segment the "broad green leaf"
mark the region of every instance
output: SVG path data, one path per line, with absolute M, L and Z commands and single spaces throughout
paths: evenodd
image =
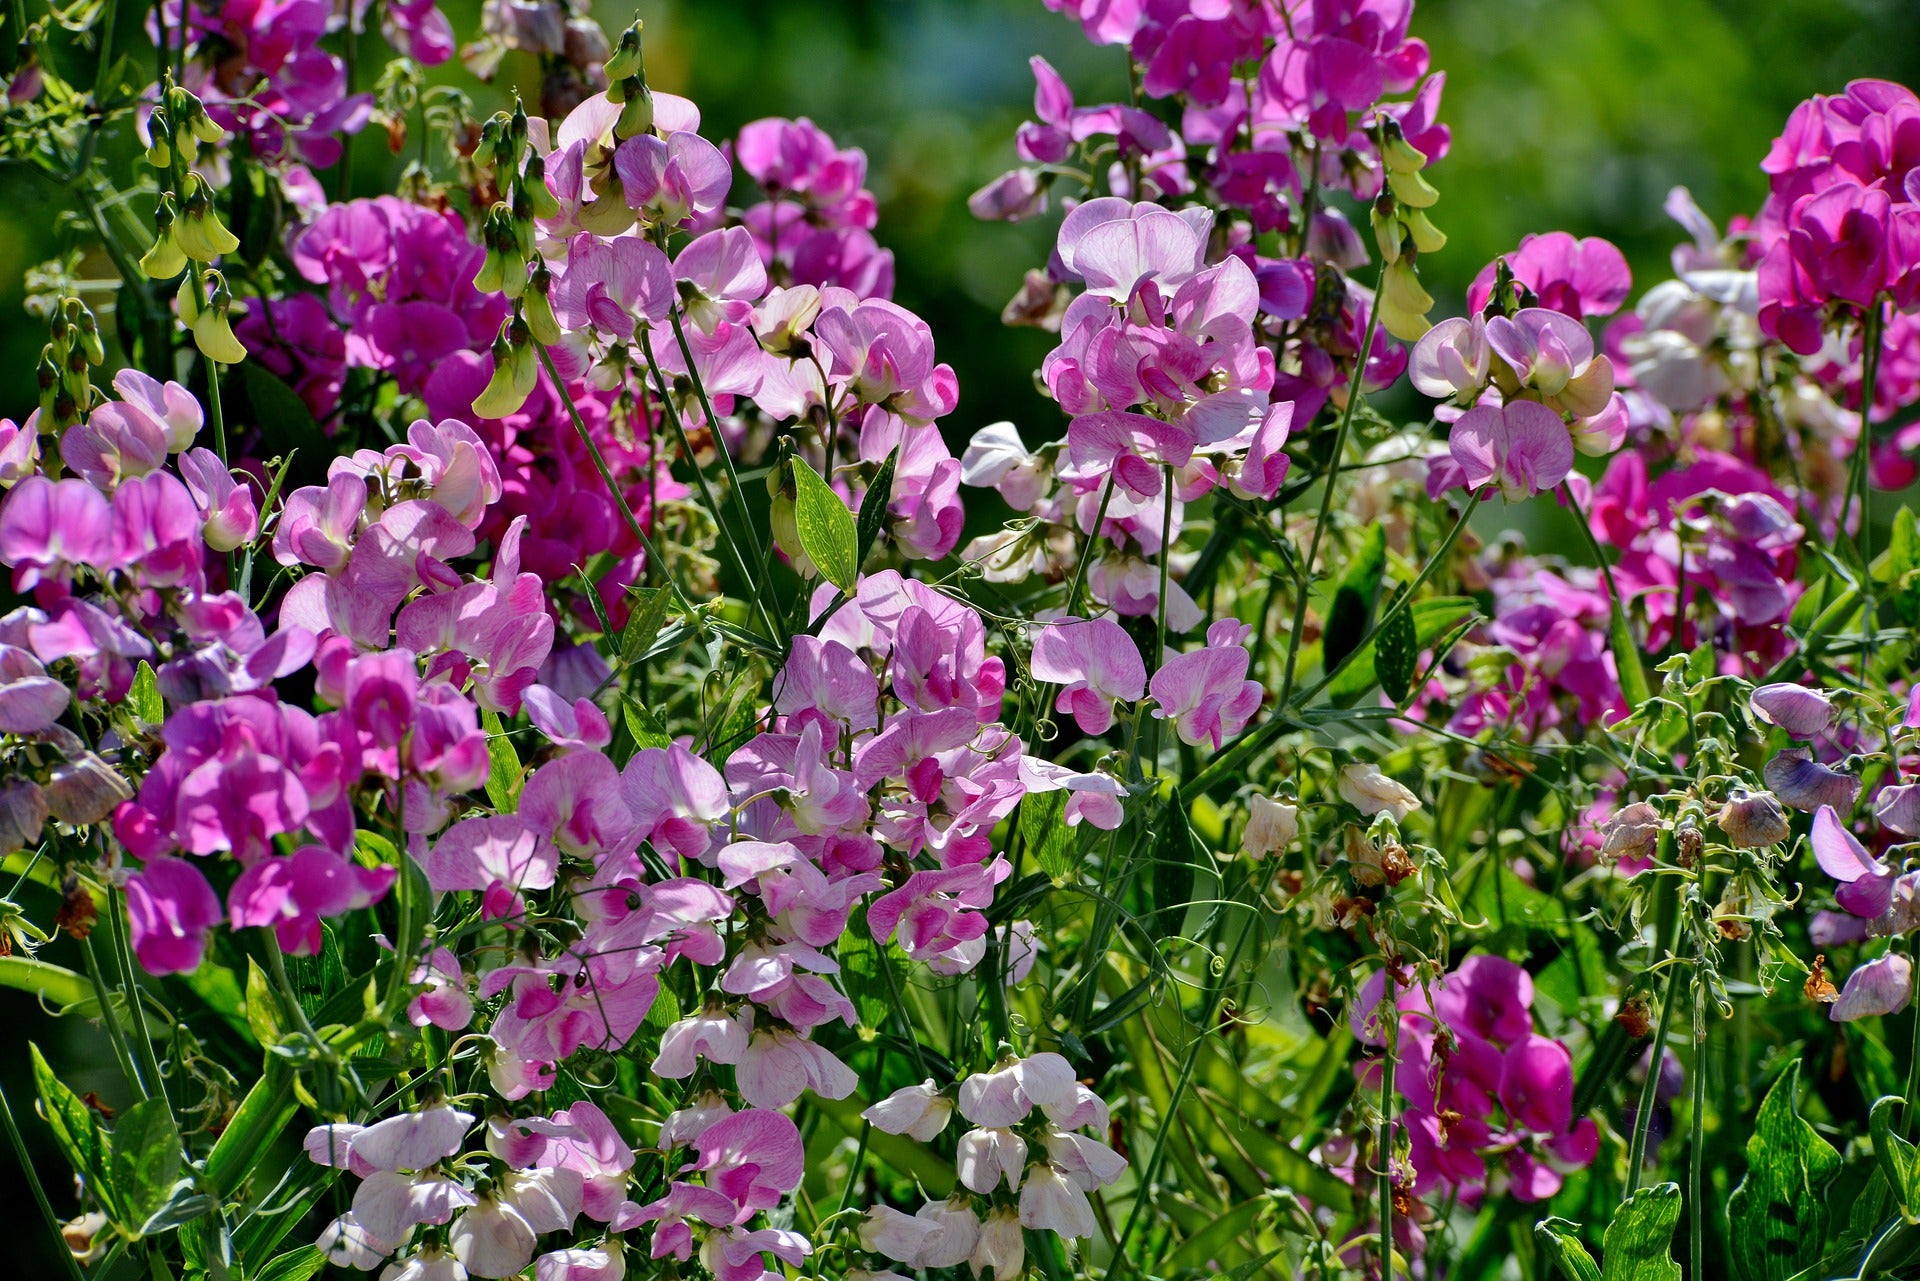
M 842 500 L 805 460 L 796 456 L 792 461 L 796 487 L 794 517 L 801 546 L 826 581 L 850 594 L 854 591 L 858 576 L 857 533 L 854 517 Z
M 1903 1217 L 1910 1223 L 1920 1223 L 1920 1151 L 1894 1129 L 1894 1117 L 1904 1103 L 1899 1097 L 1881 1097 L 1873 1106 L 1870 1113 L 1870 1127 L 1873 1146 L 1882 1172 L 1900 1207 Z
M 1682 1272 L 1671 1256 L 1671 1241 L 1680 1216 L 1682 1203 L 1680 1187 L 1670 1182 L 1640 1189 L 1618 1208 L 1605 1234 L 1603 1246 L 1603 1281 L 1679 1281 Z
M 1064 788 L 1042 792 L 1028 792 L 1018 805 L 1018 825 L 1022 838 L 1041 869 L 1058 884 L 1064 884 L 1073 878 L 1078 832 L 1066 824 L 1064 814 L 1066 795 Z
M 257 1043 L 264 1049 L 281 1044 L 285 1039 L 285 1012 L 277 995 L 273 991 L 268 977 L 256 961 L 249 957 L 245 997 L 245 1011 L 247 1023 Z
M 1322 647 L 1324 667 L 1329 671 L 1360 644 L 1371 622 L 1382 582 L 1385 562 L 1385 527 L 1377 522 L 1368 526 L 1356 552 L 1335 592 L 1324 626 Z
M 325 1257 L 317 1245 L 306 1245 L 275 1257 L 253 1273 L 254 1281 L 308 1281 L 319 1273 L 326 1263 Z
M 1205 857 L 1191 829 L 1187 814 L 1176 798 L 1165 806 L 1162 821 L 1164 828 L 1153 850 L 1152 911 L 1159 919 L 1159 928 L 1171 932 L 1179 929 L 1192 900 L 1197 863 Z
M 0 958 L 0 986 L 31 993 L 55 1006 L 70 1007 L 93 999 L 95 994 L 88 980 L 82 975 L 50 963 L 16 955 Z
M 1245 1201 L 1227 1210 L 1198 1231 L 1188 1234 L 1165 1263 L 1165 1272 L 1175 1272 L 1185 1269 L 1204 1269 L 1211 1272 L 1227 1257 L 1238 1263 L 1239 1258 L 1252 1252 L 1237 1244 L 1243 1240 L 1252 1242 L 1264 1217 L 1272 1211 L 1274 1201 L 1263 1196 Z
M 74 1170 L 82 1176 L 114 1217 L 119 1217 L 109 1174 L 112 1156 L 112 1145 L 97 1116 L 54 1073 L 36 1044 L 29 1042 L 32 1070 L 43 1116 L 52 1129 L 55 1141 Z
M 1619 600 L 1610 598 L 1610 647 L 1614 657 L 1621 687 L 1629 708 L 1642 706 L 1650 696 L 1650 689 L 1641 659 L 1639 647 L 1632 634 L 1624 608 Z
M 1382 690 L 1398 705 L 1406 698 L 1416 673 L 1420 644 L 1411 610 L 1399 609 L 1384 620 L 1374 639 L 1376 669 Z
M 886 457 L 862 498 L 857 521 L 856 567 L 863 566 L 886 522 L 899 450 L 897 446 Z
M 837 951 L 843 985 L 856 1010 L 862 1034 L 868 1034 L 884 1025 L 892 1010 L 895 993 L 901 986 L 901 977 L 886 949 L 874 941 L 866 929 L 863 914 L 840 940 Z M 894 969 L 892 984 L 882 967 Z
M 237 368 L 252 415 L 271 454 L 284 454 L 298 450 L 300 467 L 296 474 L 303 480 L 323 476 L 326 462 L 335 452 L 322 433 L 309 407 L 293 388 L 264 367 L 259 360 L 250 360 Z
M 178 1228 L 208 1214 L 219 1206 L 218 1200 L 208 1194 L 196 1192 L 191 1178 L 181 1178 L 173 1186 L 165 1201 L 138 1227 L 142 1235 L 152 1235 Z
M 181 1141 L 167 1102 L 163 1097 L 152 1097 L 135 1104 L 121 1115 L 113 1130 L 112 1174 L 116 1197 L 128 1226 L 139 1229 L 171 1200 L 181 1167 Z
M 643 588 L 630 588 L 629 616 L 621 638 L 621 660 L 628 664 L 636 663 L 650 651 L 665 621 L 671 601 L 671 592 L 665 587 Z
M 1754 1130 L 1747 1143 L 1748 1172 L 1729 1200 L 1730 1241 L 1737 1270 L 1748 1281 L 1783 1281 L 1820 1259 L 1827 1232 L 1829 1211 L 1824 1199 L 1826 1187 L 1841 1165 L 1839 1154 L 1797 1112 L 1795 1099 L 1799 1082 L 1799 1062 L 1793 1061 L 1771 1087 L 1756 1116 Z
M 164 701 L 158 688 L 156 676 L 151 666 L 143 659 L 139 662 L 129 693 L 128 702 L 136 717 L 146 725 L 157 726 L 165 720 Z
M 1579 1238 L 1579 1225 L 1558 1217 L 1551 1217 L 1536 1224 L 1534 1230 L 1535 1241 L 1542 1253 L 1556 1266 L 1567 1281 L 1602 1281 L 1602 1272 Z
M 1415 634 L 1415 650 L 1425 649 L 1476 612 L 1476 604 L 1468 597 L 1439 597 L 1416 602 L 1409 610 Z M 1376 643 L 1369 643 L 1327 687 L 1327 696 L 1334 701 L 1350 700 L 1366 693 L 1378 683 Z
M 522 780 L 521 764 L 498 713 L 489 709 L 482 712 L 482 723 L 486 734 L 490 765 L 486 789 L 490 801 L 499 813 L 511 812 L 515 807 Z
M 648 709 L 631 697 L 622 698 L 622 711 L 626 726 L 636 749 L 661 748 L 670 745 L 672 739 L 657 717 Z
M 208 1155 L 204 1166 L 205 1182 L 212 1192 L 223 1197 L 230 1194 L 244 1182 L 263 1152 L 292 1120 L 298 1106 L 293 1089 L 294 1071 L 276 1055 L 266 1057 L 263 1075 L 252 1086 Z

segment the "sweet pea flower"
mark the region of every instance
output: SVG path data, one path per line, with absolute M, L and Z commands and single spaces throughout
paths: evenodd
M 1460 467 L 1469 488 L 1475 490 L 1497 483 L 1504 497 L 1514 502 L 1554 488 L 1567 478 L 1574 464 L 1574 445 L 1566 425 L 1550 408 L 1532 401 L 1518 400 L 1500 406 L 1482 405 L 1467 411 L 1454 424 L 1448 441 L 1452 460 Z
M 1179 738 L 1190 745 L 1208 744 L 1217 751 L 1228 736 L 1237 735 L 1259 709 L 1264 690 L 1258 682 L 1245 679 L 1250 660 L 1244 641 L 1252 629 L 1233 619 L 1222 619 L 1209 626 L 1205 648 L 1169 658 L 1154 675 L 1149 688 L 1155 703 L 1152 713 L 1156 719 L 1173 719 Z
M 1384 811 L 1392 813 L 1396 822 L 1404 822 L 1408 813 L 1422 807 L 1419 799 L 1413 792 L 1397 781 L 1383 774 L 1376 765 L 1369 763 L 1343 765 L 1337 785 L 1340 796 L 1368 818 Z
M 1298 807 L 1289 802 L 1257 794 L 1249 800 L 1249 815 L 1242 834 L 1241 847 L 1244 853 L 1256 860 L 1291 847 L 1298 836 Z
M 1789 683 L 1776 683 L 1762 686 L 1754 690 L 1750 698 L 1750 708 L 1757 720 L 1783 728 L 1795 739 L 1810 739 L 1826 732 L 1833 724 L 1834 710 L 1829 696 L 1823 691 Z
M 1838 997 L 1829 1008 L 1829 1019 L 1838 1022 L 1897 1013 L 1911 1002 L 1913 994 L 1912 962 L 1901 953 L 1889 953 L 1860 966 L 1849 976 Z
M 954 1102 L 929 1079 L 920 1085 L 904 1087 L 862 1111 L 862 1117 L 884 1133 L 905 1134 L 921 1142 L 929 1142 L 944 1129 L 954 1108 Z
M 1535 293 L 1543 307 L 1581 320 L 1613 313 L 1624 303 L 1631 289 L 1631 275 L 1623 253 L 1608 241 L 1595 237 L 1577 239 L 1565 232 L 1524 235 L 1517 251 L 1504 257 L 1515 280 Z M 1492 296 L 1497 264 L 1487 264 L 1475 278 L 1468 290 L 1468 310 L 1482 312 Z
M 1031 670 L 1037 679 L 1064 686 L 1056 700 L 1055 711 L 1071 713 L 1083 732 L 1092 735 L 1104 733 L 1113 723 L 1113 702 L 1136 703 L 1146 691 L 1146 669 L 1132 640 L 1118 624 L 1107 618 L 1081 619 L 1067 618 L 1045 624 L 1035 637 Z
M 1887 911 L 1892 902 L 1895 873 L 1869 854 L 1857 839 L 1847 830 L 1832 807 L 1822 805 L 1815 815 L 1810 838 L 1818 865 L 1839 883 L 1834 896 L 1844 910 L 1856 916 L 1871 919 L 1879 917 Z
M 1485 342 L 1509 369 L 1513 384 L 1502 381 L 1503 387 L 1513 385 L 1537 395 L 1547 407 L 1580 418 L 1594 417 L 1607 407 L 1614 390 L 1614 373 L 1608 356 L 1595 355 L 1591 336 L 1583 324 L 1565 314 L 1545 308 L 1522 308 L 1511 317 L 1497 316 L 1485 321 Z
M 614 168 L 619 177 L 627 205 L 670 227 L 703 223 L 723 206 L 731 181 L 731 169 L 725 156 L 709 141 L 686 129 L 663 139 L 647 133 L 624 140 L 614 154 Z
M 144 867 L 129 878 L 126 886 L 132 949 L 144 970 L 156 975 L 191 972 L 200 966 L 210 929 L 223 919 L 219 901 L 203 876 L 187 861 L 169 857 L 148 858 Z

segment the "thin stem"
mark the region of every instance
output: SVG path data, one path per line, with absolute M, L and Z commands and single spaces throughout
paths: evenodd
M 1313 571 L 1330 517 L 1336 484 L 1352 422 L 1361 397 L 1361 387 L 1378 320 L 1377 296 L 1375 305 L 1371 306 L 1363 339 L 1358 352 L 1328 465 L 1320 507 L 1306 559 L 1300 567 L 1295 605 L 1278 705 L 1283 707 L 1289 704 L 1296 673 L 1299 646 L 1304 626 Z M 1384 269 L 1376 289 L 1384 286 Z
M 144 1071 L 152 1083 L 153 1092 L 170 1106 L 164 1079 L 154 1048 L 131 958 L 129 943 L 122 917 L 121 893 L 118 887 L 109 885 L 108 922 L 117 964 L 126 993 L 137 1038 L 132 1041 Z
M 54 1240 L 54 1252 L 61 1256 L 73 1281 L 87 1281 L 71 1251 L 65 1246 L 61 1222 L 52 1207 L 41 1181 L 36 1173 L 22 1135 L 18 1128 L 3 1089 L 0 1089 L 0 1121 L 4 1122 L 9 1141 L 31 1191 Z
M 1156 617 L 1156 647 L 1149 666 L 1156 669 L 1165 660 L 1167 624 L 1173 502 L 1173 469 L 1171 464 L 1163 464 L 1163 516 L 1159 557 L 1159 580 Z
M 1387 1281 L 1391 1281 L 1393 1253 L 1392 1236 L 1392 1142 L 1393 1094 L 1395 1070 L 1395 1028 L 1388 1028 L 1388 1041 L 1382 1060 L 1381 1083 L 1379 1099 L 1380 1119 L 1375 1157 L 1378 1166 L 1377 1177 L 1381 1275 Z
M 771 636 L 778 637 L 779 630 L 767 607 L 764 593 L 759 591 L 741 547 L 703 469 L 699 464 L 652 347 L 649 331 L 642 330 L 640 334 L 643 354 L 655 381 L 656 392 L 709 510 L 741 577 L 743 590 L 749 594 Z M 709 430 L 714 433 L 716 450 L 725 455 L 725 443 L 719 440 L 717 424 L 709 423 Z
M 98 55 L 93 93 L 94 102 L 104 109 L 113 63 L 113 47 L 115 39 L 118 12 L 121 6 L 121 0 L 106 0 L 105 9 L 99 36 Z
M 228 444 L 220 391 L 220 363 L 209 359 L 207 363 L 208 369 L 208 417 L 214 433 L 215 451 L 223 466 L 229 461 Z
M 91 938 L 82 941 L 82 950 L 88 974 L 94 987 L 101 1009 L 101 1018 L 115 1056 L 126 1079 L 143 1101 L 150 1096 L 150 1092 L 128 1049 L 122 1028 L 113 1010 L 108 989 Z
M 1068 616 L 1073 616 L 1080 596 L 1086 582 L 1094 547 L 1099 538 L 1114 490 L 1115 474 L 1110 472 L 1104 485 L 1093 525 L 1082 548 L 1075 574 L 1066 602 L 1065 611 Z
M 1914 1024 L 1910 1057 L 1910 1066 L 1905 1093 L 1906 1103 L 1902 1127 L 1903 1134 L 1911 1140 L 1916 1128 L 1916 1117 L 1920 1115 L 1920 1006 L 1914 1009 Z
M 1705 1067 L 1707 1062 L 1709 1026 L 1706 1021 L 1705 951 L 1703 946 L 1700 955 L 1700 965 L 1693 982 L 1694 1005 L 1693 1014 L 1695 1050 L 1693 1068 L 1689 1176 L 1689 1226 L 1690 1278 L 1704 1278 L 1704 1229 L 1707 1207 L 1704 1192 L 1704 1120 L 1707 1096 Z
M 1596 566 L 1608 588 L 1610 615 L 1610 646 L 1615 658 L 1618 677 L 1630 711 L 1644 704 L 1651 695 L 1637 646 L 1633 645 L 1625 611 L 1625 603 L 1608 561 L 1570 484 L 1561 488 L 1565 501 L 1575 515 L 1577 524 Z
M 745 493 L 731 457 L 731 453 L 721 435 L 718 416 L 714 410 L 683 327 L 679 309 L 670 309 L 669 318 L 679 348 L 686 363 L 690 380 L 714 440 L 715 451 L 720 456 L 734 499 L 744 506 Z M 827 447 L 827 480 L 831 482 L 833 441 L 830 432 Z M 747 519 L 748 544 L 757 548 L 759 543 L 752 521 Z
M 1454 545 L 1469 522 L 1480 501 L 1476 493 L 1470 499 L 1453 526 L 1415 578 L 1383 616 L 1365 635 L 1362 640 L 1312 686 L 1298 697 L 1303 705 L 1331 683 L 1356 658 L 1367 649 L 1368 645 L 1405 611 L 1411 608 L 1415 594 L 1447 559 Z
M 1676 964 L 1669 973 L 1647 1070 L 1634 1120 L 1623 1201 L 1631 1197 L 1638 1188 L 1644 1165 L 1648 1134 L 1667 1036 L 1676 1002 L 1680 967 Z M 1680 921 L 1676 918 L 1675 933 L 1677 938 Z
M 650 562 L 659 565 L 667 586 L 689 621 L 703 639 L 707 639 L 707 628 L 703 617 L 686 596 L 661 559 L 652 541 L 633 512 L 594 439 L 584 423 L 565 383 L 559 374 L 547 349 L 543 344 L 536 344 L 544 367 L 567 411 L 577 434 L 587 449 L 596 468 L 630 530 L 640 542 Z
M 872 1121 L 863 1120 L 857 1148 L 850 1170 L 839 1208 L 839 1212 L 845 1212 L 851 1205 L 854 1193 L 855 1186 L 864 1167 L 872 1130 Z

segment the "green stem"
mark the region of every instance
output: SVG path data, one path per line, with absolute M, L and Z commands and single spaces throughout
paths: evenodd
M 154 1048 L 133 963 L 122 913 L 121 891 L 109 884 L 108 922 L 117 964 L 125 990 L 137 1038 L 133 1043 L 144 1071 L 152 1083 L 154 1093 L 171 1107 L 166 1090 L 165 1081 Z
M 1377 303 L 1369 309 L 1368 320 L 1349 383 L 1347 399 L 1342 411 L 1326 473 L 1320 507 L 1306 559 L 1300 567 L 1295 605 L 1278 705 L 1284 707 L 1289 705 L 1295 678 L 1298 653 L 1307 610 L 1313 571 L 1331 514 L 1336 484 L 1352 422 L 1360 400 L 1365 368 L 1378 321 L 1378 307 Z M 1376 289 L 1383 287 L 1385 271 L 1383 267 Z
M 722 462 L 732 494 L 742 506 L 742 516 L 746 515 L 744 506 L 745 494 L 729 450 L 721 435 L 718 416 L 714 410 L 683 327 L 679 309 L 670 309 L 669 318 L 678 346 L 687 365 L 689 377 L 713 438 L 715 450 Z M 747 542 L 758 551 L 760 544 L 750 517 L 746 522 Z M 831 482 L 833 440 L 830 432 L 827 444 L 827 480 Z M 759 584 L 753 583 L 754 590 L 758 590 Z
M 1368 648 L 1369 644 L 1405 611 L 1412 607 L 1414 596 L 1440 566 L 1445 563 L 1454 545 L 1469 522 L 1480 501 L 1476 493 L 1470 499 L 1453 526 L 1415 578 L 1387 611 L 1354 648 L 1345 655 L 1312 686 L 1298 697 L 1302 706 L 1331 683 L 1353 661 Z
M 1669 973 L 1645 1079 L 1643 1083 L 1630 1142 L 1628 1166 L 1623 1201 L 1631 1197 L 1638 1188 L 1644 1165 L 1648 1134 L 1667 1037 L 1676 1001 L 1680 968 L 1676 963 Z M 1680 922 L 1676 918 L 1675 934 L 1676 942 Z
M 115 1056 L 125 1077 L 136 1093 L 145 1101 L 151 1093 L 127 1046 L 123 1029 L 113 1009 L 109 992 L 91 938 L 82 941 L 82 950 L 87 970 L 101 1008 L 101 1018 Z M 129 1002 L 134 999 L 130 993 Z
M 872 1130 L 871 1120 L 863 1120 L 857 1147 L 838 1211 L 845 1212 L 850 1206 L 853 1198 L 855 1186 L 864 1167 Z
M 1386 1281 L 1391 1281 L 1393 1254 L 1392 1231 L 1392 1127 L 1396 1029 L 1389 1027 L 1388 1042 L 1383 1053 L 1379 1106 L 1381 1115 L 1375 1157 L 1378 1166 L 1377 1179 L 1381 1277 Z
M 62 1257 L 73 1281 L 87 1281 L 72 1253 L 65 1245 L 61 1222 L 54 1211 L 33 1165 L 22 1135 L 18 1128 L 4 1091 L 0 1088 L 0 1121 L 4 1122 L 9 1141 L 36 1202 L 53 1237 L 54 1251 Z
M 1156 670 L 1166 660 L 1167 606 L 1171 550 L 1173 494 L 1173 469 L 1171 464 L 1163 464 L 1163 516 L 1159 557 L 1159 579 L 1156 618 L 1156 648 L 1148 665 L 1150 670 Z
M 1104 485 L 1093 525 L 1082 548 L 1075 574 L 1066 602 L 1065 611 L 1068 616 L 1073 616 L 1086 581 L 1095 545 L 1099 538 L 1114 490 L 1115 476 L 1110 472 Z
M 704 618 L 687 597 L 665 565 L 653 543 L 633 512 L 594 439 L 584 423 L 565 383 L 559 374 L 546 347 L 536 343 L 543 364 L 568 413 L 577 434 L 587 449 L 596 468 L 630 530 L 640 542 L 651 564 L 658 565 L 666 584 L 688 620 L 704 641 L 708 634 Z
M 1704 1192 L 1704 1120 L 1707 1096 L 1706 1083 L 1709 1027 L 1706 1021 L 1705 964 L 1706 958 L 1703 946 L 1699 958 L 1700 966 L 1693 983 L 1694 1006 L 1693 1015 L 1695 1049 L 1693 1066 L 1689 1177 L 1689 1249 L 1691 1269 L 1688 1275 L 1694 1279 L 1704 1278 L 1704 1230 L 1707 1208 Z
M 1563 486 L 1564 499 L 1574 514 L 1580 531 L 1592 557 L 1608 588 L 1610 616 L 1610 646 L 1615 658 L 1618 678 L 1630 711 L 1643 706 L 1651 696 L 1650 687 L 1629 627 L 1623 600 L 1609 563 L 1571 486 Z
M 640 334 L 643 354 L 655 382 L 656 392 L 709 510 L 732 558 L 744 590 L 752 600 L 771 636 L 781 634 L 767 606 L 765 593 L 760 591 L 748 563 L 704 470 L 699 464 L 652 347 L 650 333 L 643 329 Z M 727 452 L 723 441 L 719 439 L 717 423 L 709 422 L 709 429 L 714 436 L 716 451 L 726 457 Z M 728 468 L 731 475 L 731 462 L 729 457 Z
M 98 56 L 93 93 L 94 102 L 104 110 L 111 74 L 118 13 L 123 0 L 105 0 L 104 11 L 99 37 Z

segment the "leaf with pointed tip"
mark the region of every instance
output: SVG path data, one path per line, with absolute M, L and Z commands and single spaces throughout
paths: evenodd
M 854 591 L 858 576 L 857 533 L 854 517 L 840 497 L 802 458 L 792 459 L 796 487 L 794 517 L 801 547 L 826 581 L 850 594 Z
M 1671 1242 L 1680 1217 L 1682 1200 L 1679 1184 L 1670 1182 L 1640 1189 L 1617 1209 L 1603 1239 L 1603 1281 L 1680 1281 L 1681 1269 L 1671 1256 Z
M 1762 1102 L 1746 1147 L 1749 1171 L 1728 1201 L 1731 1247 L 1738 1273 L 1748 1281 L 1783 1281 L 1820 1260 L 1830 1219 L 1823 1194 L 1842 1163 L 1838 1153 L 1798 1114 L 1795 1102 L 1801 1065 L 1796 1059 L 1783 1071 Z
M 864 565 L 885 524 L 892 491 L 899 450 L 897 446 L 886 457 L 863 496 L 857 520 L 856 569 Z

